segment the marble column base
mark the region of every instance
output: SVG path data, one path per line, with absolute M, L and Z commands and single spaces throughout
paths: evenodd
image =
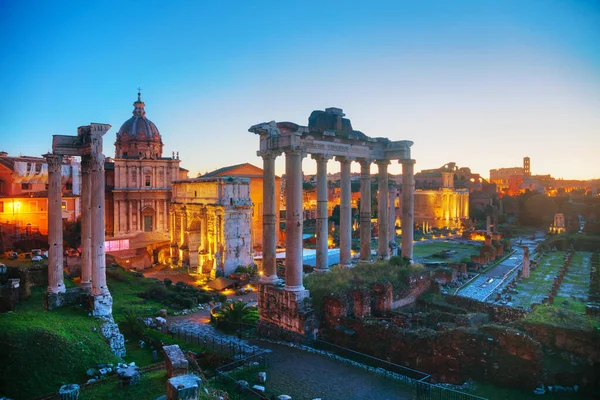
M 92 282 L 90 281 L 85 282 L 81 281 L 79 287 L 80 289 L 87 292 L 91 292 L 92 286 Z
M 299 285 L 295 286 L 285 286 L 283 289 L 286 291 L 297 292 L 306 290 L 304 286 L 302 285 Z
M 261 283 L 268 284 L 273 284 L 279 281 L 279 279 L 277 275 L 276 274 L 268 276 L 266 275 L 261 276 L 260 281 Z

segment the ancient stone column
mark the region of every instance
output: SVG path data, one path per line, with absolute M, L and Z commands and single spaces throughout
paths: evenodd
M 378 248 L 378 257 L 382 259 L 389 259 L 389 229 L 388 206 L 388 189 L 389 181 L 387 168 L 390 162 L 387 160 L 378 160 L 376 163 L 379 169 L 378 174 L 378 227 L 379 231 Z
M 81 161 L 81 206 L 82 210 L 81 217 L 81 247 L 82 251 L 81 256 L 81 277 L 80 288 L 89 291 L 92 287 L 92 270 L 91 247 L 91 215 L 92 211 L 91 204 L 92 185 L 91 178 L 91 161 L 89 155 L 83 155 Z
M 292 291 L 298 291 L 305 290 L 302 281 L 303 277 L 302 262 L 302 239 L 303 217 L 302 190 L 303 177 L 302 174 L 302 152 L 298 149 L 287 150 L 285 154 L 286 164 L 286 260 L 286 283 L 285 290 Z
M 392 185 L 389 189 L 389 242 L 395 242 L 396 238 L 396 213 L 395 200 L 397 196 L 397 187 Z
M 266 283 L 275 283 L 278 279 L 276 268 L 276 237 L 278 229 L 276 222 L 276 201 L 278 200 L 275 195 L 276 191 L 275 168 L 275 161 L 278 153 L 269 152 L 262 155 L 263 161 L 263 209 L 262 266 L 262 273 L 261 282 Z
M 48 293 L 62 293 L 66 291 L 64 283 L 63 272 L 63 234 L 62 211 L 62 198 L 61 194 L 62 186 L 61 180 L 62 156 L 48 153 L 44 155 L 48 165 L 48 240 L 49 244 L 48 259 Z
M 336 160 L 340 162 L 341 174 L 340 218 L 340 229 L 339 233 L 340 241 L 340 265 L 343 267 L 349 267 L 351 264 L 351 237 L 352 231 L 351 208 L 351 178 L 350 174 L 351 160 L 345 157 L 336 157 Z
M 322 155 L 311 155 L 317 162 L 317 186 L 316 190 L 317 198 L 317 209 L 316 232 L 317 241 L 316 252 L 316 271 L 324 272 L 329 271 L 328 254 L 328 198 L 327 175 L 327 162 L 329 157 Z
M 529 249 L 526 245 L 521 248 L 523 249 L 522 266 L 522 277 L 525 278 L 529 278 L 530 276 L 530 266 Z
M 414 172 L 415 160 L 401 160 L 403 181 L 402 190 L 402 215 L 401 219 L 402 225 L 402 255 L 412 260 L 413 258 L 414 223 L 414 193 L 415 189 Z
M 363 159 L 359 161 L 361 167 L 360 180 L 360 260 L 365 261 L 370 261 L 371 249 L 371 209 L 372 205 L 371 198 L 371 189 L 370 160 Z
M 105 158 L 102 152 L 102 136 L 106 131 L 103 125 L 91 125 L 91 178 L 92 182 L 91 205 L 92 210 L 91 217 L 91 247 L 92 269 L 92 289 L 91 294 L 93 298 L 93 315 L 97 317 L 108 317 L 112 315 L 112 299 L 106 283 L 106 265 L 104 244 L 105 236 L 105 177 L 104 164 Z

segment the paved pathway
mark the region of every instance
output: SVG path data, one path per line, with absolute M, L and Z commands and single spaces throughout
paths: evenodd
M 324 400 L 397 400 L 414 398 L 414 394 L 409 388 L 389 379 L 385 378 L 348 364 L 343 363 L 322 355 L 311 353 L 284 345 L 257 341 L 252 343 L 273 352 L 269 355 L 270 366 L 267 373 L 267 385 L 272 390 L 289 395 L 295 400 L 310 400 L 316 398 L 320 398 Z

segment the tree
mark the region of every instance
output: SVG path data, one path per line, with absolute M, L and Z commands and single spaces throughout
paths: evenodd
M 520 208 L 519 219 L 522 225 L 539 226 L 545 223 L 549 224 L 557 210 L 556 204 L 552 198 L 542 194 L 535 194 L 525 199 L 524 206 L 521 210 Z

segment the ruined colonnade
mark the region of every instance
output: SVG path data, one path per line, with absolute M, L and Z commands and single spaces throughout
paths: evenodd
M 104 156 L 102 152 L 102 137 L 111 127 L 107 124 L 92 124 L 78 128 L 78 136 L 53 135 L 52 153 L 44 155 L 48 163 L 48 236 L 49 240 L 48 287 L 47 304 L 49 309 L 60 307 L 64 302 L 65 287 L 63 273 L 63 243 L 61 173 L 63 156 L 81 156 L 82 189 L 81 194 L 82 211 L 81 224 L 82 267 L 80 289 L 90 293 L 93 316 L 103 317 L 112 315 L 112 299 L 106 283 L 106 266 L 104 245 L 105 233 L 105 187 Z
M 332 129 L 320 129 L 309 126 L 304 127 L 288 122 L 278 123 L 274 122 L 259 124 L 249 128 L 250 132 L 260 135 L 260 149 L 257 154 L 263 158 L 263 224 L 263 283 L 273 283 L 278 280 L 276 269 L 276 240 L 277 228 L 275 224 L 275 159 L 280 155 L 285 154 L 286 188 L 286 283 L 284 291 L 303 291 L 302 276 L 302 229 L 303 225 L 302 192 L 303 175 L 302 170 L 302 158 L 310 153 L 317 165 L 317 182 L 316 271 L 328 271 L 327 162 L 333 158 L 340 163 L 341 177 L 340 222 L 340 264 L 348 267 L 351 263 L 352 222 L 351 217 L 350 166 L 353 161 L 361 165 L 360 188 L 361 195 L 360 216 L 360 259 L 366 261 L 371 259 L 371 163 L 377 164 L 379 169 L 378 208 L 379 243 L 377 254 L 379 258 L 388 259 L 390 255 L 390 241 L 394 239 L 394 230 L 389 209 L 394 210 L 394 203 L 389 207 L 388 180 L 388 166 L 392 160 L 398 160 L 403 165 L 402 216 L 403 235 L 402 240 L 402 254 L 412 259 L 413 253 L 414 197 L 414 160 L 410 159 L 410 141 L 393 142 L 382 138 L 372 139 L 357 131 L 343 132 L 342 110 L 332 108 L 323 112 L 326 118 L 337 120 L 337 125 Z

